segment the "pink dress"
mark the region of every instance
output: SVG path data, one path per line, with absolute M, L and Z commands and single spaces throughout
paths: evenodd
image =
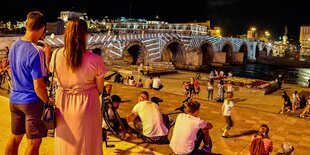
M 83 57 L 82 66 L 74 73 L 68 70 L 66 66 L 66 61 L 63 55 L 63 50 L 59 50 L 57 56 L 56 61 L 57 83 L 58 89 L 57 87 L 55 102 L 58 109 L 56 112 L 56 121 L 57 125 L 54 140 L 54 154 L 57 155 L 103 155 L 102 144 L 102 135 L 101 122 L 102 124 L 99 97 L 99 93 L 94 79 L 103 77 L 107 71 L 104 65 L 102 58 L 99 56 L 90 52 L 86 52 Z M 54 56 L 54 52 L 51 60 L 50 67 L 51 71 L 53 70 Z

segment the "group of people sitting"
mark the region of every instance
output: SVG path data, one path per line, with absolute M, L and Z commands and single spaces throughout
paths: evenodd
M 138 102 L 133 108 L 131 112 L 127 117 L 122 119 L 123 123 L 126 127 L 130 133 L 136 133 L 143 141 L 143 142 L 155 144 L 168 144 L 175 154 L 189 154 L 197 152 L 202 141 L 204 142 L 204 146 L 199 150 L 206 153 L 211 153 L 211 140 L 209 134 L 209 129 L 213 128 L 212 124 L 201 119 L 197 116 L 199 115 L 200 103 L 196 101 L 191 100 L 186 104 L 186 108 L 185 113 L 179 113 L 175 121 L 171 140 L 168 139 L 168 135 L 171 124 L 169 121 L 168 115 L 162 114 L 159 108 L 159 105 L 152 101 L 151 102 L 149 94 L 147 91 L 143 91 L 138 94 Z M 111 95 L 112 85 L 107 83 L 102 94 L 103 100 Z M 114 108 L 118 109 L 120 101 L 121 101 L 120 97 L 116 97 L 113 94 L 111 98 Z M 129 125 L 131 122 L 134 123 L 133 128 Z M 151 113 L 153 117 L 149 117 Z
M 160 80 L 160 75 L 155 76 L 155 78 L 152 77 L 154 76 L 149 76 L 149 77 L 145 79 L 144 84 L 141 77 L 139 77 L 138 81 L 136 81 L 134 76 L 126 76 L 125 78 L 119 73 L 118 73 L 115 75 L 114 82 L 119 83 L 126 85 L 132 86 L 140 88 L 144 88 L 149 89 L 159 90 L 163 88 L 163 84 L 161 78 Z
M 280 113 L 283 114 L 284 112 L 288 112 L 293 111 L 291 112 L 296 112 L 297 109 L 304 109 L 302 113 L 301 112 L 300 117 L 306 117 L 304 116 L 308 115 L 310 108 L 309 100 L 307 101 L 305 96 L 304 95 L 300 98 L 298 94 L 298 91 L 294 91 L 293 95 L 292 93 L 292 98 L 291 98 L 288 96 L 286 91 L 283 91 L 282 96 L 283 101 L 283 105 Z
M 210 72 L 209 77 L 210 78 L 219 78 L 232 77 L 233 75 L 231 71 L 228 72 L 226 76 L 225 73 L 223 70 L 219 69 L 220 70 L 214 70 Z

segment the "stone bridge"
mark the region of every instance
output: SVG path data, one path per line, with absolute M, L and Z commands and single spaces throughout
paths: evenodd
M 200 69 L 204 68 L 210 65 L 219 64 L 243 64 L 249 61 L 255 61 L 259 57 L 265 57 L 270 54 L 271 47 L 264 43 L 260 42 L 256 42 L 245 39 L 234 38 L 216 37 L 204 35 L 186 35 L 175 33 L 151 33 L 147 34 L 125 34 L 119 35 L 97 34 L 93 34 L 89 36 L 88 45 L 89 50 L 100 50 L 106 63 L 108 64 L 127 65 L 134 65 L 142 63 L 147 64 L 153 62 L 171 62 L 177 68 L 183 69 L 187 68 Z M 53 48 L 63 47 L 63 35 L 57 35 L 52 38 L 47 35 L 46 40 Z M 3 49 L 11 44 L 17 37 L 11 38 L 7 37 L 6 39 L 0 40 L 1 44 L 0 49 Z

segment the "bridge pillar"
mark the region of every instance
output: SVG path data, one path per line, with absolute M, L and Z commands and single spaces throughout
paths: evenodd
M 186 52 L 185 57 L 186 62 L 185 63 L 185 68 L 187 69 L 194 70 L 201 69 L 202 67 L 202 53 L 198 50 L 200 49 L 196 48 L 189 47 Z
M 213 63 L 217 63 L 224 64 L 226 63 L 226 52 L 216 51 L 218 52 L 214 52 L 213 55 Z
M 244 54 L 246 53 L 240 52 L 233 52 L 232 55 L 232 63 L 235 64 L 243 64 L 244 62 Z

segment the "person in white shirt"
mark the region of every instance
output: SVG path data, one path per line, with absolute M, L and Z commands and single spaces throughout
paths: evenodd
M 294 91 L 294 93 L 292 95 L 292 111 L 295 112 L 297 108 L 299 108 L 300 99 L 298 93 L 298 91 Z
M 158 91 L 163 88 L 163 86 L 162 82 L 160 78 L 160 75 L 157 76 L 157 77 L 153 79 L 152 87 L 154 90 L 158 90 Z
M 233 125 L 233 122 L 231 118 L 232 112 L 233 110 L 236 115 L 236 110 L 232 107 L 234 107 L 233 97 L 233 93 L 231 92 L 227 92 L 227 99 L 225 99 L 223 104 L 222 107 L 222 113 L 225 118 L 226 122 L 226 124 L 227 124 L 225 129 L 222 135 L 223 138 L 228 138 L 227 132 L 230 130 Z
M 143 63 L 141 63 L 138 68 L 138 74 L 139 76 L 141 72 L 142 76 L 144 76 L 144 72 Z
M 159 107 L 156 103 L 149 101 L 149 96 L 148 92 L 144 91 L 143 91 L 139 94 L 138 99 L 139 102 L 134 106 L 131 113 L 126 117 L 127 122 L 131 122 L 135 121 L 135 119 L 139 117 L 141 119 L 142 125 L 142 140 L 147 143 L 166 144 L 170 143 L 169 142 L 168 137 L 168 129 L 165 125 L 162 114 L 160 111 Z
M 213 126 L 212 124 L 203 120 L 198 117 L 200 109 L 200 103 L 196 101 L 191 101 L 187 103 L 186 108 L 186 113 L 181 113 L 177 116 L 175 125 L 173 131 L 172 137 L 169 145 L 172 150 L 175 154 L 192 154 L 197 152 L 201 142 L 203 141 L 204 145 L 201 150 L 205 153 L 211 153 L 212 145 L 211 139 L 209 135 L 209 131 Z

